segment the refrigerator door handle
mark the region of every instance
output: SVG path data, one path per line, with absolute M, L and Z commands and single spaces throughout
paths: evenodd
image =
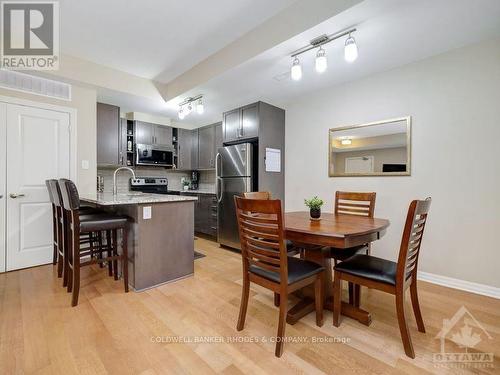
M 222 183 L 221 184 L 222 180 L 221 178 L 217 176 L 216 179 L 216 193 L 217 203 L 220 203 L 222 199 L 223 194 L 222 189 L 223 184 Z M 219 196 L 219 192 L 220 190 L 220 194 Z
M 215 159 L 215 169 L 216 177 L 219 177 L 219 172 L 218 168 L 219 164 L 218 162 L 221 157 L 220 153 L 217 153 Z

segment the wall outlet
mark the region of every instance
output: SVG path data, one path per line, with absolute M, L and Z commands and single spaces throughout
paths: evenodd
M 81 163 L 82 169 L 87 170 L 89 169 L 89 161 L 87 160 L 82 160 Z
M 152 217 L 152 207 L 150 206 L 147 206 L 143 207 L 143 219 L 146 220 L 151 219 Z

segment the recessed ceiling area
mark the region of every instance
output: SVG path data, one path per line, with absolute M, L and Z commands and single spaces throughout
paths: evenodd
M 302 95 L 395 68 L 483 40 L 500 37 L 500 0 L 481 0 L 481 6 L 470 0 L 366 0 L 232 68 L 201 84 L 193 84 L 191 88 L 167 102 L 142 98 L 133 94 L 98 88 L 98 100 L 119 105 L 124 112 L 136 111 L 169 117 L 191 126 L 201 126 L 219 121 L 223 112 L 258 100 L 285 107 L 286 103 Z M 235 28 L 208 9 L 222 9 L 220 3 L 216 8 L 201 1 L 190 2 L 190 9 L 199 9 L 184 13 L 176 1 L 161 2 L 151 1 L 142 2 L 149 12 L 139 9 L 139 4 L 131 3 L 126 12 L 120 11 L 118 17 L 111 23 L 117 27 L 94 25 L 101 34 L 107 29 L 111 34 L 95 39 L 85 35 L 81 44 L 78 35 L 62 35 L 64 53 L 73 54 L 138 75 L 168 81 L 181 73 L 189 78 L 191 67 L 263 21 L 274 13 L 278 13 L 295 2 L 289 1 L 266 2 L 259 0 L 229 2 L 228 13 L 242 22 Z M 344 60 L 343 51 L 345 39 L 341 38 L 324 46 L 328 60 L 328 70 L 318 75 L 314 67 L 316 48 L 299 56 L 304 76 L 299 82 L 290 80 L 291 53 L 308 44 L 310 40 L 323 34 L 336 33 L 351 27 L 356 27 L 355 37 L 359 50 L 359 58 L 350 64 Z M 200 94 L 204 96 L 205 111 L 203 115 L 193 114 L 181 121 L 177 118 L 178 104 L 185 99 Z M 137 34 L 130 33 L 128 24 L 135 21 L 130 13 L 142 14 Z M 103 17 L 111 19 L 111 7 L 106 1 Z M 167 33 L 168 25 L 177 25 L 176 33 Z M 88 10 L 82 10 L 82 19 L 91 18 Z M 189 18 L 189 26 L 196 25 L 197 34 L 184 23 Z M 154 32 L 146 26 L 159 23 Z M 78 3 L 76 9 L 85 7 L 77 2 L 70 0 L 69 3 Z M 165 10 L 169 9 L 168 16 L 161 17 Z M 77 30 L 77 27 L 67 27 L 63 30 Z M 182 14 L 186 15 L 182 22 L 178 20 Z M 222 21 L 222 26 L 212 26 Z M 63 24 L 69 21 L 63 16 Z M 267 5 L 259 7 L 259 2 Z M 92 0 L 93 4 L 102 3 Z
M 222 112 L 258 100 L 262 100 L 283 107 L 288 101 L 311 92 L 357 79 L 413 62 L 479 41 L 500 36 L 500 1 L 492 0 L 482 0 L 479 8 L 475 2 L 466 0 L 366 0 L 361 3 L 334 17 L 210 81 L 186 93 L 186 96 L 200 92 L 205 93 L 206 103 L 206 123 L 220 121 Z M 328 59 L 328 70 L 322 74 L 316 74 L 314 66 L 315 49 L 300 56 L 304 76 L 299 82 L 291 81 L 289 73 L 292 61 L 289 54 L 319 35 L 335 33 L 355 25 L 357 29 L 355 35 L 359 50 L 359 57 L 354 63 L 347 63 L 343 57 L 344 38 L 324 46 Z M 176 104 L 175 99 L 168 104 Z

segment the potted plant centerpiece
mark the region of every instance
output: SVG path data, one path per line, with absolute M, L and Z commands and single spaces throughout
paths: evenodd
M 304 200 L 306 206 L 309 207 L 311 220 L 320 220 L 321 212 L 321 207 L 324 203 L 324 201 L 316 196 L 312 198 Z

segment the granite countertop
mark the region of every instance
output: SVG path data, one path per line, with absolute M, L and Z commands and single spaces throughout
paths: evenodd
M 181 194 L 186 193 L 201 194 L 216 195 L 215 190 L 203 189 L 200 189 L 196 190 L 174 190 L 176 191 L 180 191 Z
M 196 201 L 197 197 L 187 196 L 156 194 L 155 194 L 135 192 L 133 193 L 112 195 L 112 193 L 101 193 L 89 194 L 79 197 L 81 201 L 104 206 L 121 205 L 146 204 L 192 201 Z

